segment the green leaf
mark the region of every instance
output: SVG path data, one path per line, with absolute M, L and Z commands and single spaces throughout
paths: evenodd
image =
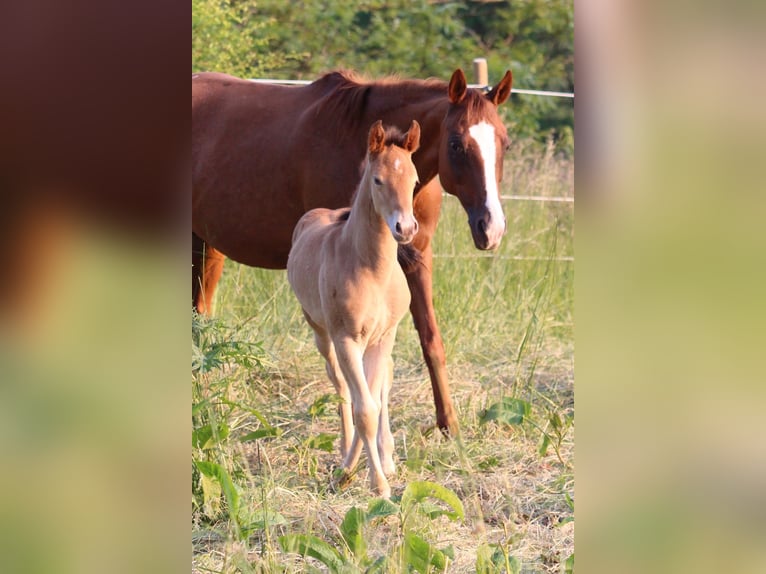
M 365 574 L 381 574 L 387 572 L 388 566 L 388 556 L 384 555 L 377 559 L 365 570 Z
M 335 440 L 338 436 L 337 434 L 329 433 L 321 433 L 318 435 L 309 437 L 303 444 L 307 448 L 312 448 L 328 452 L 334 452 L 334 444 Z
M 229 515 L 235 518 L 238 514 L 239 510 L 240 495 L 229 474 L 223 466 L 209 461 L 195 461 L 195 464 L 202 474 L 210 478 L 217 480 L 220 485 L 228 506 Z
M 378 498 L 370 501 L 368 505 L 367 513 L 367 521 L 374 519 L 372 518 L 384 517 L 396 514 L 399 510 L 399 506 L 387 499 Z
M 362 559 L 366 557 L 366 543 L 363 536 L 362 528 L 367 519 L 366 513 L 361 509 L 353 506 L 346 514 L 340 528 L 342 536 L 352 554 L 358 559 Z
M 482 460 L 478 464 L 479 469 L 486 471 L 490 469 L 499 465 L 501 461 L 495 456 L 489 456 Z
M 220 484 L 217 479 L 202 474 L 200 480 L 203 496 L 203 510 L 206 516 L 207 516 L 213 519 L 220 510 L 220 498 L 222 493 Z
M 565 500 L 570 510 L 574 511 L 574 501 L 569 494 L 570 493 L 565 493 Z
M 530 413 L 530 404 L 524 400 L 509 397 L 505 397 L 500 401 L 492 405 L 482 413 L 479 421 L 481 425 L 491 421 L 495 421 L 502 424 L 513 425 L 520 425 Z
M 278 540 L 280 545 L 284 552 L 292 553 L 296 553 L 302 556 L 309 556 L 318 560 L 327 566 L 331 572 L 336 573 L 343 572 L 348 570 L 348 564 L 342 557 L 336 549 L 331 546 L 326 542 L 315 536 L 306 534 L 288 534 L 281 536 Z
M 573 553 L 564 561 L 564 570 L 565 574 L 574 574 L 574 570 L 575 554 Z
M 239 439 L 242 443 L 268 437 L 278 437 L 281 433 L 280 429 L 275 427 L 269 427 L 267 428 L 262 428 L 247 434 L 243 436 Z
M 211 448 L 218 443 L 222 442 L 228 438 L 230 429 L 226 423 L 222 422 L 217 426 L 215 434 L 211 424 L 206 424 L 192 431 L 192 445 L 194 448 L 205 449 Z
M 538 453 L 541 457 L 545 455 L 550 444 L 550 437 L 547 433 L 543 433 L 541 443 L 538 449 Z
M 477 550 L 476 570 L 477 574 L 499 574 L 503 572 L 510 574 L 519 574 L 521 567 L 520 563 L 514 556 L 507 556 L 502 547 L 498 544 L 482 544 Z
M 500 574 L 500 563 L 496 563 L 494 559 L 493 546 L 497 545 L 481 544 L 477 550 L 477 556 L 475 566 L 476 574 Z
M 464 519 L 464 509 L 462 503 L 456 494 L 449 489 L 441 485 L 427 481 L 417 481 L 409 484 L 405 489 L 402 495 L 401 504 L 402 510 L 406 515 L 415 504 L 420 503 L 427 498 L 434 498 L 444 503 L 449 506 L 451 510 L 434 511 L 432 506 L 426 508 L 429 517 L 434 518 L 440 515 L 447 515 L 451 520 Z
M 270 527 L 274 526 L 287 524 L 287 520 L 278 512 L 270 510 L 260 509 L 251 513 L 240 512 L 240 523 L 244 525 L 243 528 L 249 531 L 260 530 L 265 530 Z
M 403 552 L 404 565 L 411 567 L 423 574 L 430 572 L 432 565 L 441 571 L 446 569 L 448 559 L 444 553 L 434 547 L 429 543 L 412 532 L 407 532 L 404 537 Z
M 325 394 L 316 399 L 308 409 L 308 413 L 313 417 L 322 416 L 326 414 L 328 405 L 333 404 L 339 404 L 343 401 L 337 394 Z

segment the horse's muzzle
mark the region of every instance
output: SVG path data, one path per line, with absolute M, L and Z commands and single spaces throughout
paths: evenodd
M 491 213 L 487 210 L 479 211 L 481 212 L 469 214 L 469 223 L 475 247 L 480 250 L 495 250 L 500 244 L 503 236 L 506 230 L 506 221 L 504 217 L 500 220 L 493 218 Z

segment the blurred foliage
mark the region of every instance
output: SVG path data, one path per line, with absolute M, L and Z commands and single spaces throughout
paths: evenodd
M 574 24 L 572 0 L 465 1 L 421 0 L 306 0 L 300 3 L 274 0 L 193 0 L 192 71 L 213 70 L 246 77 L 267 76 L 284 79 L 314 79 L 330 69 L 348 68 L 372 76 L 391 74 L 417 78 L 438 77 L 446 80 L 458 66 L 469 72 L 473 58 L 485 57 L 488 62 L 490 81 L 498 81 L 507 68 L 512 70 L 516 88 L 567 91 L 574 90 Z M 511 104 L 502 107 L 509 128 L 517 138 L 534 137 L 541 140 L 553 136 L 563 149 L 572 150 L 573 106 L 570 99 L 513 94 Z

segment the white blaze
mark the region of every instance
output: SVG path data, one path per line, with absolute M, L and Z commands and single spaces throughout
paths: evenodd
M 491 216 L 490 223 L 487 233 L 491 245 L 497 242 L 501 239 L 505 229 L 505 223 L 499 196 L 496 178 L 496 160 L 495 127 L 486 122 L 481 122 L 470 127 L 468 131 L 470 135 L 477 143 L 483 161 L 486 196 L 485 205 Z

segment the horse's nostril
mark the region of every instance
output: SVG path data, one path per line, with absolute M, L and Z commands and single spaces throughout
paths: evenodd
M 480 219 L 478 222 L 478 228 L 481 233 L 486 233 L 487 225 L 486 221 L 484 219 Z
M 397 222 L 395 226 L 396 232 L 400 234 L 402 233 L 402 230 L 400 222 Z

